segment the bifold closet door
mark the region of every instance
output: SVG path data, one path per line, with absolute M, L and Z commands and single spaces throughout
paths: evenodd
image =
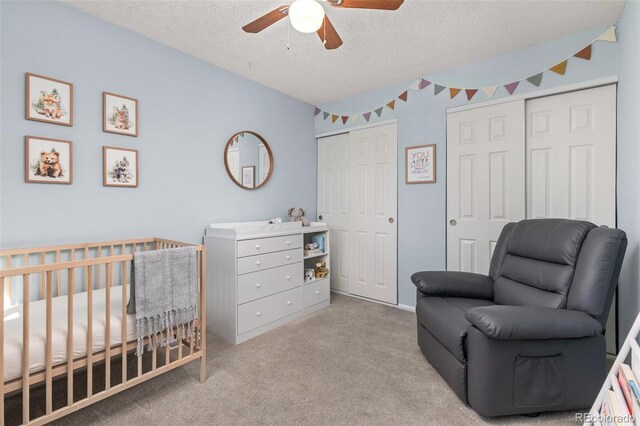
M 318 139 L 318 219 L 327 223 L 330 231 L 331 269 L 331 288 L 352 294 L 397 305 L 397 132 L 395 123 L 353 131 L 343 134 Z
M 317 198 L 318 220 L 326 222 L 329 232 L 331 260 L 330 283 L 332 289 L 348 292 L 350 269 L 349 259 L 350 241 L 350 209 L 352 204 L 349 200 L 350 164 L 350 156 L 349 133 L 332 136 L 318 139 L 318 183 Z
M 447 114 L 447 270 L 488 274 L 491 256 L 501 231 L 506 223 L 525 219 L 525 177 L 524 100 L 505 103 Z

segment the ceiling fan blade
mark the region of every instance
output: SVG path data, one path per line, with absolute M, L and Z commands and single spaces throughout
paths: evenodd
M 287 16 L 289 7 L 288 5 L 283 5 L 264 15 L 241 28 L 246 32 L 249 33 L 257 33 L 272 25 Z
M 404 0 L 343 0 L 339 3 L 335 4 L 336 7 L 351 8 L 373 9 L 386 10 L 396 10 L 402 5 Z
M 329 50 L 339 48 L 343 43 L 343 42 L 327 16 L 325 15 L 322 26 L 316 31 L 324 45 L 325 49 Z

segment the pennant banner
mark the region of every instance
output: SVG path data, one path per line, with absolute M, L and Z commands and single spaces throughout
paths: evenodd
M 592 56 L 592 48 L 594 43 L 598 41 L 617 42 L 616 28 L 615 24 L 586 46 L 566 59 L 533 75 L 512 82 L 494 86 L 482 87 L 454 87 L 438 84 L 421 77 L 414 80 L 410 86 L 395 98 L 384 105 L 364 113 L 348 115 L 334 114 L 323 110 L 318 107 L 314 108 L 314 116 L 318 116 L 322 111 L 322 116 L 325 121 L 331 116 L 332 123 L 336 123 L 339 118 L 344 126 L 349 122 L 354 124 L 358 122 L 361 115 L 364 118 L 365 122 L 369 122 L 373 112 L 380 118 L 385 106 L 391 110 L 395 110 L 396 104 L 396 98 L 407 103 L 409 99 L 409 90 L 420 91 L 433 84 L 433 95 L 437 96 L 446 89 L 449 89 L 450 99 L 454 99 L 460 92 L 464 90 L 467 101 L 471 101 L 477 94 L 480 90 L 488 98 L 493 98 L 496 92 L 498 87 L 503 87 L 509 95 L 513 95 L 520 83 L 524 81 L 536 87 L 540 87 L 542 83 L 544 73 L 549 71 L 561 76 L 565 76 L 567 69 L 569 60 L 573 58 L 589 61 Z

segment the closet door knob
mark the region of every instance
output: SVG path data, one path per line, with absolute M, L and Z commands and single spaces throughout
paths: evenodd
M 258 311 L 256 314 L 257 316 L 261 316 L 262 314 L 262 313 Z
M 261 263 L 260 261 L 256 261 L 255 264 L 259 266 Z
M 291 301 L 287 301 L 287 305 L 291 305 Z
M 260 245 L 258 244 L 256 244 L 255 248 L 258 249 L 260 249 Z
M 262 286 L 261 285 L 260 283 L 256 283 L 256 287 L 258 288 Z
M 455 226 L 457 225 L 457 221 L 455 219 L 451 219 L 449 222 L 449 223 L 451 226 Z
M 318 218 L 320 219 L 318 220 L 320 220 L 324 219 L 323 218 L 322 214 L 321 216 L 320 214 Z

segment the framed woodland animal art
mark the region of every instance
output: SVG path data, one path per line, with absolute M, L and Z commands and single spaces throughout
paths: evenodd
M 73 126 L 73 84 L 71 83 L 36 74 L 26 73 L 26 119 L 31 120 L 61 125 L 69 126 Z
M 128 97 L 107 92 L 103 92 L 103 131 L 113 133 L 137 137 L 139 128 L 138 105 L 138 100 L 133 98 Z
M 72 141 L 30 136 L 25 136 L 25 179 L 27 183 L 39 183 L 68 184 L 72 183 Z
M 103 148 L 103 186 L 114 187 L 138 187 L 139 181 L 138 158 L 138 150 L 105 146 Z

